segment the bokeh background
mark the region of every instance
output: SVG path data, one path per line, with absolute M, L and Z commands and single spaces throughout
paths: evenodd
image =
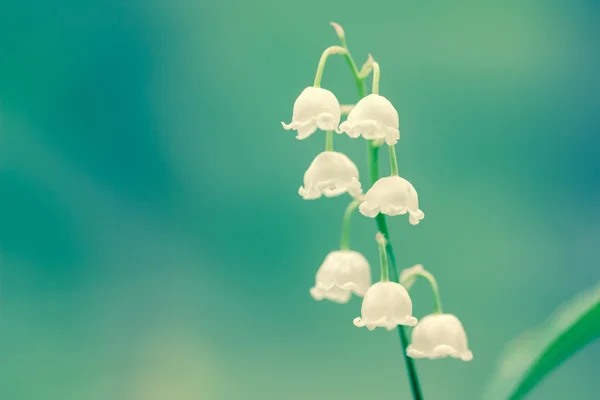
M 348 198 L 304 202 L 297 194 L 305 168 L 325 144 L 322 132 L 299 142 L 279 124 L 290 119 L 294 98 L 312 82 L 320 53 L 338 40 L 328 23 L 333 20 L 345 27 L 351 51 L 361 64 L 371 52 L 382 66 L 381 92 L 399 109 L 402 137 L 398 146 L 400 173 L 416 186 L 426 218 L 416 227 L 400 216 L 389 221 L 400 268 L 422 263 L 438 277 L 446 310 L 462 318 L 476 358 L 469 364 L 453 360 L 416 362 L 427 399 L 478 400 L 505 344 L 525 330 L 544 321 L 559 304 L 600 279 L 600 77 L 600 2 L 583 0 L 478 2 L 209 0 L 67 1 L 4 0 L 0 5 L 0 205 L 1 302 L 0 307 L 0 398 L 7 400 L 274 400 L 410 398 L 396 333 L 353 328 L 352 321 L 361 308 L 358 298 L 345 305 L 316 302 L 307 294 L 323 257 L 338 246 L 341 217 Z M 598 344 L 593 344 L 556 370 L 529 398 L 541 400 L 598 399 Z M 357 101 L 352 78 L 341 56 L 328 62 L 322 85 L 336 93 L 342 104 Z M 353 221 L 352 245 L 377 265 L 374 222 L 357 214 Z M 367 177 L 365 142 L 338 136 L 335 148 L 348 153 Z M 419 283 L 413 295 L 417 317 L 432 311 L 427 285 Z

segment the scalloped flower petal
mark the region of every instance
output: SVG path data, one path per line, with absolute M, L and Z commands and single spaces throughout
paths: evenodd
M 424 217 L 424 213 L 419 208 L 418 196 L 416 191 L 410 182 L 398 176 L 390 176 L 388 177 L 380 178 L 367 192 L 364 196 L 363 201 L 359 206 L 359 210 L 363 215 L 373 218 L 377 216 L 380 212 L 390 216 L 409 214 L 409 222 L 414 225 L 418 224 Z
M 451 314 L 431 314 L 424 317 L 414 329 L 412 333 L 411 345 L 407 347 L 407 355 L 413 358 L 424 358 L 435 359 L 447 357 L 451 357 L 469 361 L 473 359 L 473 354 L 469 349 L 466 334 L 460 320 L 455 316 Z
M 327 299 L 339 303 L 346 303 L 350 298 L 352 293 L 358 296 L 364 296 L 371 284 L 371 275 L 369 263 L 363 255 L 358 252 L 351 250 L 338 250 L 328 254 L 317 272 L 315 280 L 315 286 L 309 291 L 315 300 Z
M 321 88 L 316 88 L 311 86 L 304 89 L 294 103 L 293 110 L 292 122 L 288 124 L 282 122 L 282 126 L 287 130 L 296 130 L 297 134 L 296 138 L 300 140 L 305 139 L 314 133 L 318 129 L 325 131 L 337 131 L 341 116 L 341 111 L 339 103 L 334 94 L 328 90 Z
M 346 192 L 353 196 L 357 196 L 362 193 L 358 169 L 356 166 L 345 154 L 331 151 L 325 151 L 316 156 L 305 173 L 304 176 L 304 185 L 299 188 L 298 193 L 306 200 L 311 200 L 319 198 L 323 195 L 327 197 L 333 197 L 338 196 Z
M 390 330 L 398 325 L 415 326 L 418 322 L 416 318 L 412 316 L 412 301 L 406 289 L 400 284 L 386 281 L 376 283 L 368 289 L 363 300 L 361 310 L 362 316 L 355 318 L 353 322 L 356 327 L 366 327 L 370 330 L 380 327 Z
M 393 145 L 397 143 L 400 137 L 398 113 L 392 104 L 384 97 L 377 94 L 370 94 L 359 101 L 349 114 L 347 120 L 341 124 L 338 133 L 345 133 L 352 138 L 357 138 L 361 136 L 368 140 L 384 140 L 389 145 Z

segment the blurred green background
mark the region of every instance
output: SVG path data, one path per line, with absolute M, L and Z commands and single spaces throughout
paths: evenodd
M 4 400 L 202 400 L 409 399 L 410 395 L 396 333 L 354 328 L 352 322 L 361 305 L 356 297 L 347 306 L 315 301 L 307 294 L 323 257 L 338 246 L 340 222 L 347 197 L 306 202 L 296 194 L 306 167 L 325 144 L 322 132 L 302 142 L 281 128 L 280 121 L 289 122 L 295 97 L 312 82 L 320 53 L 338 40 L 328 23 L 333 20 L 344 26 L 351 50 L 361 64 L 371 52 L 382 66 L 381 92 L 399 109 L 402 136 L 398 146 L 400 173 L 416 186 L 426 218 L 414 228 L 401 216 L 389 221 L 400 268 L 422 263 L 438 277 L 445 309 L 459 316 L 467 329 L 475 360 L 416 361 L 427 399 L 478 400 L 505 344 L 526 329 L 545 320 L 556 306 L 599 280 L 600 249 L 600 46 L 600 3 L 596 1 L 415 2 L 409 1 L 140 0 L 136 1 L 3 0 L 0 6 L 0 325 L 0 398 Z M 559 367 L 529 398 L 539 400 L 598 399 L 598 342 Z M 322 86 L 335 92 L 342 104 L 357 101 L 352 78 L 341 56 L 330 58 Z M 374 222 L 357 214 L 353 221 L 352 245 L 377 265 Z M 367 177 L 365 142 L 336 136 L 336 148 L 349 154 Z M 413 297 L 418 318 L 431 311 L 431 299 L 426 284 L 417 284 Z

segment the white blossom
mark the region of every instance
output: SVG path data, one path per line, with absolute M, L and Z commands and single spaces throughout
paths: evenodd
M 349 301 L 352 293 L 358 296 L 364 296 L 371 284 L 371 275 L 369 263 L 361 253 L 350 250 L 338 250 L 328 254 L 317 272 L 314 287 L 310 289 L 311 296 L 316 300 L 320 300 L 327 299 L 334 302 L 341 303 L 345 303 Z
M 362 135 L 367 140 L 383 139 L 389 145 L 393 145 L 397 143 L 400 137 L 399 128 L 399 118 L 396 110 L 389 100 L 384 97 L 377 94 L 370 94 L 359 101 L 349 114 L 347 120 L 340 125 L 340 133 L 344 132 L 352 138 L 357 138 Z
M 341 116 L 341 112 L 339 103 L 336 97 L 331 91 L 321 88 L 311 86 L 304 89 L 294 103 L 292 121 L 289 125 L 282 122 L 283 127 L 287 130 L 297 130 L 297 139 L 305 139 L 314 133 L 318 128 L 324 131 L 332 131 L 337 129 Z
M 418 320 L 412 316 L 412 301 L 406 289 L 398 283 L 385 281 L 376 283 L 369 288 L 363 299 L 361 310 L 362 318 L 358 317 L 354 319 L 354 325 L 358 327 L 362 327 L 366 326 L 370 331 L 377 327 L 383 327 L 390 331 L 398 325 L 415 326 Z
M 468 346 L 466 334 L 462 325 L 458 318 L 451 314 L 431 314 L 424 317 L 414 329 L 412 333 L 412 340 L 407 349 L 407 355 L 413 358 L 423 358 L 436 359 L 450 356 L 465 361 L 469 361 L 474 357 Z
M 304 186 L 299 187 L 299 194 L 306 200 L 316 199 L 324 195 L 328 197 L 333 197 L 347 192 L 354 197 L 362 193 L 359 178 L 358 168 L 345 154 L 332 151 L 325 151 L 316 156 L 308 168 L 304 175 Z
M 367 192 L 364 196 L 364 201 L 359 205 L 359 210 L 363 215 L 373 218 L 380 212 L 388 215 L 393 216 L 409 213 L 409 222 L 414 225 L 418 224 L 424 217 L 424 213 L 418 208 L 418 196 L 416 191 L 410 182 L 398 176 L 392 176 L 380 178 Z

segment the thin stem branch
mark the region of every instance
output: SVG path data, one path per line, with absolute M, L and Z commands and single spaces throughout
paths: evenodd
M 326 138 L 325 151 L 333 151 L 333 131 L 327 131 L 326 134 Z
M 343 219 L 342 230 L 340 242 L 340 250 L 350 250 L 349 242 L 350 244 L 350 224 L 351 218 L 354 212 L 358 207 L 362 201 L 357 198 L 352 201 L 347 207 Z
M 396 176 L 398 176 L 398 166 L 395 149 L 394 145 L 388 145 L 388 149 L 390 166 L 390 171 L 391 175 Z
M 347 51 L 344 47 L 336 46 L 331 46 L 324 51 L 321 56 L 318 66 L 314 81 L 314 87 L 319 89 L 321 81 L 326 62 L 328 57 L 333 54 L 338 54 L 347 53 Z
M 403 284 L 408 290 L 410 285 L 405 285 L 405 281 L 406 282 L 412 283 L 417 277 L 421 277 L 427 280 L 431 288 L 434 300 L 434 305 L 435 313 L 442 313 L 442 308 L 440 295 L 439 291 L 439 287 L 435 278 L 429 271 L 423 270 L 418 270 L 406 276 L 402 282 L 399 283 Z
M 380 232 L 376 236 L 376 240 L 378 244 L 379 253 L 380 257 L 380 271 L 381 269 L 380 281 L 385 282 L 389 281 L 389 274 L 388 276 L 389 271 L 387 254 L 386 247 L 387 240 L 385 238 Z
M 373 71 L 372 92 L 374 94 L 378 94 L 379 92 L 380 69 L 378 62 L 373 61 L 372 64 Z

